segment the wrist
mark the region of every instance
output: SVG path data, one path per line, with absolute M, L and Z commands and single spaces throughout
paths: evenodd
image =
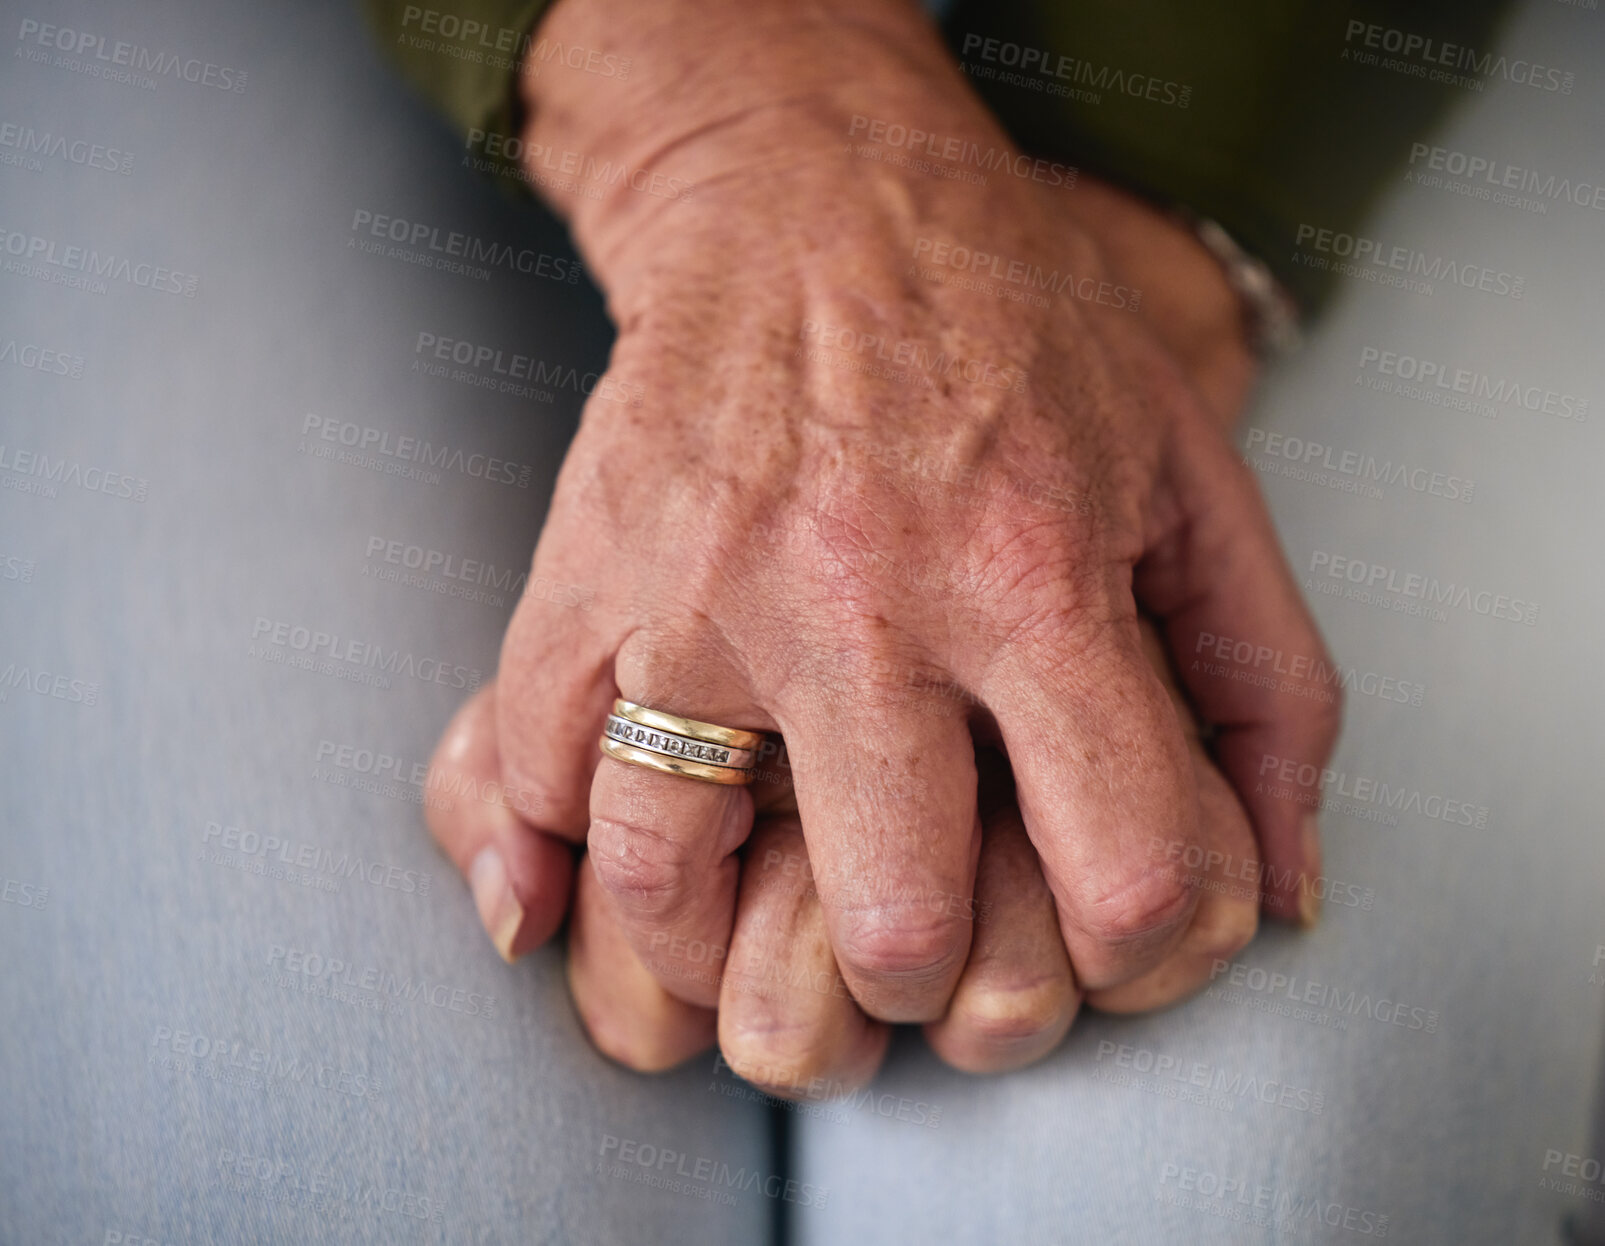
M 766 180 L 828 186 L 832 194 L 869 171 L 844 154 L 856 118 L 885 117 L 1005 144 L 1003 133 L 970 91 L 920 8 L 903 0 L 822 0 L 803 11 L 791 0 L 669 0 L 643 7 L 626 0 L 559 0 L 538 30 L 538 39 L 568 55 L 525 61 L 519 86 L 526 119 L 519 137 L 524 175 L 563 216 L 604 287 L 618 250 L 685 223 L 689 204 L 722 198 L 732 207 L 752 182 Z M 625 74 L 594 71 L 608 65 L 628 67 Z

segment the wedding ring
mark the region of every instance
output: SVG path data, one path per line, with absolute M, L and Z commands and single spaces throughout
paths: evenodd
M 606 722 L 599 746 L 603 754 L 637 766 L 717 784 L 740 785 L 750 782 L 764 736 L 761 732 L 730 728 L 687 718 L 619 699 Z

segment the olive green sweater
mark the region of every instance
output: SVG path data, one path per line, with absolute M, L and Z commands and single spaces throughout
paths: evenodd
M 1298 263 L 1299 227 L 1351 232 L 1394 171 L 1448 108 L 1476 93 L 1518 88 L 1569 94 L 1571 82 L 1560 70 L 1494 51 L 1495 23 L 1506 0 L 989 0 L 957 0 L 944 25 L 948 42 L 973 84 L 1024 149 L 1099 173 L 1160 201 L 1217 220 L 1248 250 L 1264 260 L 1307 310 L 1317 306 L 1329 284 L 1328 272 Z M 454 0 L 449 11 L 395 0 L 363 0 L 376 34 L 406 76 L 462 130 L 509 133 L 517 123 L 516 71 L 549 0 Z

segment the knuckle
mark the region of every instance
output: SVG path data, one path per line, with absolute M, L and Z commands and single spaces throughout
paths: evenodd
M 858 976 L 902 981 L 915 985 L 944 981 L 959 965 L 968 948 L 968 923 L 933 914 L 923 905 L 895 904 L 850 912 L 839 933 L 837 952 L 844 969 L 849 968 Z
M 686 898 L 687 863 L 677 845 L 644 826 L 610 817 L 593 817 L 587 837 L 588 853 L 597 880 L 609 894 L 633 912 L 662 917 L 671 914 Z
M 1229 960 L 1252 941 L 1258 931 L 1259 905 L 1255 900 L 1223 900 L 1218 903 L 1201 902 L 1188 937 L 1188 943 L 1192 951 L 1200 957 Z
M 833 619 L 828 641 L 820 646 L 807 674 L 825 688 L 850 690 L 851 702 L 859 714 L 881 718 L 917 707 L 929 698 L 928 689 L 939 677 L 932 666 L 899 642 L 891 642 L 881 629 L 856 614 Z
M 825 1079 L 832 1070 L 827 1037 L 818 1028 L 801 1022 L 765 1016 L 740 1015 L 722 1017 L 719 1038 L 721 1050 L 732 1071 L 749 1083 L 779 1097 L 795 1096 L 801 1087 Z
M 1323 758 L 1329 756 L 1336 743 L 1341 729 L 1344 706 L 1344 689 L 1334 682 L 1325 691 L 1330 694 L 1311 700 L 1308 710 L 1308 729 L 1311 735 L 1313 744 Z
M 1097 572 L 1087 570 L 1059 586 L 1058 591 L 1023 593 L 1004 600 L 1015 604 L 997 644 L 993 661 L 1010 660 L 1026 654 L 1044 686 L 1061 687 L 1084 685 L 1090 668 L 1111 665 L 1125 660 L 1121 640 L 1125 628 L 1135 620 L 1136 608 L 1130 593 L 1120 591 Z
M 1068 974 L 1054 974 L 1031 980 L 1003 983 L 985 983 L 966 993 L 955 1003 L 956 1018 L 965 1030 L 989 1045 L 1009 1046 L 1038 1040 L 1060 1026 L 1079 1000 Z
M 1146 942 L 1169 933 L 1190 917 L 1198 901 L 1198 893 L 1172 871 L 1149 868 L 1132 877 L 1123 879 L 1088 906 L 1079 923 L 1091 936 L 1106 944 L 1117 945 Z
M 823 707 L 875 723 L 900 715 L 955 716 L 965 711 L 965 692 L 904 628 L 909 616 L 887 605 L 851 600 L 838 595 L 811 605 L 805 631 L 808 643 L 772 654 L 770 667 L 786 669 L 785 685 L 775 689 L 775 699 L 799 713 L 816 713 Z M 896 747 L 900 738 L 895 732 L 885 740 L 888 748 Z
M 1023 522 L 1016 520 L 985 525 L 966 549 L 966 578 L 975 592 L 992 600 L 1018 599 L 1023 594 L 1081 595 L 1103 561 L 1100 538 L 1088 522 L 1056 515 Z
M 602 1054 L 617 1063 L 636 1072 L 647 1073 L 663 1072 L 682 1062 L 688 1054 L 683 1046 L 657 1027 L 632 1021 L 621 1023 L 581 1009 L 581 1019 L 593 1043 Z
M 897 549 L 886 539 L 887 521 L 870 500 L 833 495 L 819 498 L 811 508 L 795 517 L 789 531 L 796 550 L 831 588 L 830 597 L 848 609 L 871 607 L 883 598 L 898 566 Z

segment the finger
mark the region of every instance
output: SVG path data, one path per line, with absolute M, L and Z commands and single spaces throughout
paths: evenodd
M 1313 883 L 1321 871 L 1318 820 L 1320 774 L 1334 747 L 1341 718 L 1341 673 L 1333 666 L 1282 554 L 1268 513 L 1248 472 L 1217 432 L 1200 421 L 1181 421 L 1168 473 L 1179 514 L 1168 535 L 1158 542 L 1138 568 L 1136 588 L 1145 608 L 1162 618 L 1169 645 L 1200 714 L 1218 728 L 1212 752 L 1247 809 L 1264 858 L 1267 910 L 1312 925 L 1320 910 Z
M 946 1015 L 924 1029 L 931 1046 L 946 1063 L 969 1073 L 994 1073 L 1025 1066 L 1051 1051 L 1068 1031 L 1081 1001 L 1058 923 L 1053 898 L 1042 875 L 1038 858 L 1016 809 L 1012 805 L 988 816 L 978 865 L 974 906 L 975 930 L 969 957 Z
M 838 965 L 853 994 L 870 1016 L 892 1022 L 923 1022 L 941 1017 L 967 957 L 972 924 L 964 910 L 971 900 L 980 837 L 973 744 L 959 712 L 903 685 L 892 686 L 842 671 L 837 686 L 850 689 L 852 699 L 796 706 L 783 723 L 807 850 Z
M 1176 1003 L 1206 984 L 1220 961 L 1229 960 L 1255 936 L 1261 899 L 1261 865 L 1251 825 L 1232 787 L 1211 760 L 1200 736 L 1197 722 L 1176 682 L 1164 645 L 1152 625 L 1143 620 L 1143 641 L 1150 662 L 1171 694 L 1188 743 L 1199 793 L 1200 839 L 1195 845 L 1154 837 L 1149 852 L 1182 883 L 1199 891 L 1199 902 L 1185 936 L 1162 963 L 1132 982 L 1087 996 L 1087 1005 L 1108 1012 L 1144 1012 Z
M 588 852 L 598 880 L 610 897 L 634 952 L 668 992 L 688 1002 L 710 1008 L 717 1004 L 739 881 L 737 849 L 751 832 L 753 801 L 747 788 L 708 783 L 603 757 L 593 780 Z M 762 716 L 741 688 L 741 680 L 713 653 L 684 649 L 677 656 L 673 645 L 632 638 L 619 655 L 619 681 L 624 697 L 657 710 L 732 727 L 762 726 Z
M 1199 891 L 1199 901 L 1186 934 L 1163 962 L 1138 979 L 1104 991 L 1089 993 L 1086 1003 L 1097 1010 L 1123 1013 L 1144 1012 L 1171 1005 L 1189 996 L 1208 983 L 1219 961 L 1228 961 L 1254 938 L 1260 905 L 1259 862 L 1252 829 L 1229 783 L 1202 757 L 1199 776 L 1204 842 L 1176 854 L 1168 844 L 1160 851 L 1180 882 Z
M 718 1015 L 719 1042 L 726 1061 L 738 1075 L 774 1095 L 791 1098 L 833 1096 L 853 1089 L 870 1080 L 882 1061 L 889 1041 L 890 1028 L 867 1017 L 856 1003 L 838 969 L 811 874 L 801 828 L 795 816 L 761 820 L 746 850 L 730 957 L 724 976 Z
M 1148 854 L 1153 836 L 1196 843 L 1198 809 L 1191 768 L 1174 709 L 1143 658 L 1134 618 L 1081 607 L 1073 619 L 1068 610 L 1019 631 L 977 677 L 980 696 L 995 714 L 1017 783 L 1019 809 L 1055 899 L 1060 926 L 1078 982 L 1087 990 L 1104 989 L 1138 977 L 1162 961 L 1189 925 L 1197 896 Z M 1114 574 L 1100 594 L 1115 601 L 1123 591 Z
M 528 795 L 533 808 L 528 818 L 534 825 L 577 843 L 584 840 L 588 827 L 590 785 L 599 758 L 596 743 L 615 695 L 612 660 L 619 644 L 618 624 L 604 611 L 556 604 L 571 597 L 554 591 L 552 584 L 569 585 L 584 578 L 584 568 L 570 568 L 560 555 L 547 552 L 555 540 L 544 535 L 534 561 L 531 580 L 516 609 L 504 639 L 499 668 L 498 729 L 505 779 Z
M 567 910 L 574 869 L 571 845 L 536 829 L 525 819 L 532 806 L 530 794 L 503 783 L 496 725 L 497 686 L 493 681 L 474 694 L 454 715 L 434 753 L 425 786 L 425 818 L 436 841 L 468 879 L 478 913 L 497 950 L 509 963 L 544 943 L 560 925 Z
M 666 992 L 636 956 L 586 858 L 578 867 L 573 911 L 568 932 L 568 980 L 577 1011 L 595 1046 L 611 1059 L 639 1072 L 657 1072 L 672 1068 L 714 1044 L 716 1025 L 713 1011 L 689 1004 Z

